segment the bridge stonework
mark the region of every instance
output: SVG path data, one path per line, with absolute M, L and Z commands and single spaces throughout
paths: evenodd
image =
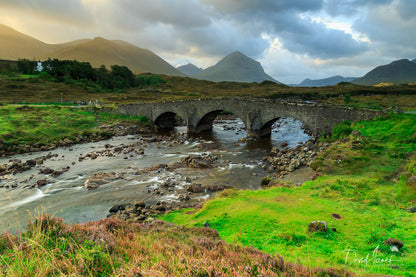
M 382 111 L 367 110 L 342 107 L 311 103 L 292 103 L 282 100 L 276 100 L 249 98 L 213 98 L 209 99 L 188 100 L 165 102 L 151 102 L 131 104 L 125 104 L 118 107 L 117 113 L 133 116 L 146 116 L 149 121 L 157 125 L 161 125 L 169 121 L 174 121 L 174 116 L 179 116 L 185 123 L 189 133 L 198 133 L 212 129 L 212 122 L 217 115 L 223 111 L 231 112 L 243 121 L 247 129 L 247 137 L 260 137 L 269 136 L 271 132 L 271 126 L 278 118 L 289 117 L 301 121 L 306 129 L 313 134 L 324 135 L 330 134 L 335 124 L 338 124 L 346 120 L 352 121 L 369 120 L 384 115 Z

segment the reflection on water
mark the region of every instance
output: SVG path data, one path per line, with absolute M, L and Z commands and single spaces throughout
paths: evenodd
M 121 154 L 111 157 L 100 156 L 96 159 L 85 159 L 81 163 L 78 159 L 80 155 L 106 149 L 105 144 L 110 144 L 114 146 L 129 145 L 143 139 L 135 136 L 118 137 L 105 141 L 77 145 L 57 149 L 51 152 L 58 156 L 45 161 L 43 165 L 19 174 L 0 177 L 0 184 L 19 184 L 19 188 L 13 189 L 0 188 L 0 231 L 22 229 L 30 218 L 38 212 L 53 214 L 64 218 L 66 222 L 84 222 L 105 217 L 110 207 L 115 204 L 130 203 L 139 199 L 149 202 L 160 200 L 175 200 L 177 196 L 168 194 L 157 199 L 153 196 L 149 196 L 148 191 L 157 187 L 163 182 L 171 178 L 176 179 L 181 187 L 185 184 L 184 177 L 189 177 L 196 182 L 204 184 L 219 184 L 229 187 L 248 189 L 259 189 L 260 180 L 269 173 L 261 169 L 261 158 L 267 154 L 271 147 L 280 147 L 283 142 L 293 147 L 309 139 L 301 128 L 301 123 L 290 119 L 284 119 L 276 123 L 272 131 L 272 137 L 248 142 L 239 142 L 240 139 L 246 137 L 245 125 L 238 119 L 216 120 L 212 132 L 201 134 L 198 139 L 215 142 L 221 145 L 221 150 L 211 153 L 219 158 L 218 168 L 202 170 L 184 169 L 173 172 L 167 172 L 163 171 L 139 175 L 135 175 L 136 171 L 157 164 L 169 164 L 191 154 L 201 155 L 205 153 L 198 149 L 199 140 L 182 144 L 167 145 L 171 143 L 147 142 L 144 155 Z M 125 174 L 124 178 L 101 186 L 97 189 L 92 191 L 86 190 L 83 185 L 91 174 L 111 171 Z M 47 167 L 57 170 L 70 166 L 70 170 L 55 178 L 39 173 L 39 169 Z M 34 184 L 37 180 L 46 178 L 50 181 L 48 185 L 39 189 L 22 189 L 23 184 Z M 13 156 L 12 158 L 24 161 L 46 155 L 47 151 Z M 6 164 L 10 158 L 0 158 L 0 164 Z M 185 133 L 187 128 L 179 127 L 175 131 Z

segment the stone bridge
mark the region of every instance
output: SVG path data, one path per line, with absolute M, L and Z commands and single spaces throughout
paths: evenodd
M 125 104 L 118 107 L 117 113 L 133 116 L 146 116 L 148 120 L 156 125 L 166 127 L 173 126 L 179 116 L 185 123 L 189 133 L 196 133 L 211 130 L 213 121 L 217 115 L 224 111 L 230 112 L 243 121 L 247 129 L 247 133 L 248 137 L 261 137 L 270 136 L 272 124 L 280 118 L 289 117 L 301 121 L 305 129 L 314 134 L 323 135 L 330 134 L 335 124 L 338 124 L 346 120 L 352 121 L 367 120 L 383 115 L 381 111 L 366 110 L 332 106 L 312 103 L 289 102 L 282 100 L 276 100 L 249 98 L 213 98 L 209 99 L 188 100 L 164 102 L 146 102 L 134 104 Z

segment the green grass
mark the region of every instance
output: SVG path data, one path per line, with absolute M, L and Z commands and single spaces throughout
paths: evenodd
M 348 124 L 352 130 L 359 130 L 362 135 L 344 135 L 325 152 L 318 156 L 312 165 L 317 170 L 322 172 L 323 176 L 300 187 L 285 188 L 281 187 L 258 191 L 226 191 L 213 200 L 207 202 L 202 209 L 179 211 L 165 215 L 162 219 L 189 226 L 201 226 L 207 221 L 212 229 L 216 229 L 225 241 L 253 247 L 271 254 L 278 254 L 293 262 L 300 262 L 303 266 L 336 267 L 352 270 L 360 274 L 379 274 L 407 276 L 416 276 L 416 217 L 402 209 L 416 203 L 416 186 L 409 186 L 408 181 L 411 175 L 415 175 L 416 154 L 409 160 L 409 153 L 416 150 L 416 115 L 392 115 L 377 120 Z M 330 230 L 326 233 L 308 233 L 307 223 L 317 220 L 325 221 L 337 231 Z M 401 240 L 405 245 L 399 253 L 391 252 L 389 247 L 383 244 L 386 239 L 391 237 Z M 341 215 L 342 219 L 332 218 L 333 213 Z
M 37 143 L 39 145 L 47 145 L 58 142 L 64 138 L 75 139 L 78 135 L 89 136 L 93 134 L 105 136 L 110 135 L 93 128 L 95 128 L 103 124 L 112 124 L 117 122 L 126 121 L 134 122 L 142 124 L 146 122 L 146 118 L 142 117 L 130 117 L 122 115 L 117 115 L 101 113 L 97 110 L 75 108 L 59 106 L 30 106 L 24 105 L 22 106 L 0 106 L 0 141 L 1 139 L 4 147 L 15 147 L 21 149 L 28 145 Z

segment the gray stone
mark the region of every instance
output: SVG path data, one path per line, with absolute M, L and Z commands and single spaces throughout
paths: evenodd
M 328 228 L 327 222 L 323 221 L 313 221 L 308 224 L 308 231 L 311 232 L 325 232 L 329 229 Z

